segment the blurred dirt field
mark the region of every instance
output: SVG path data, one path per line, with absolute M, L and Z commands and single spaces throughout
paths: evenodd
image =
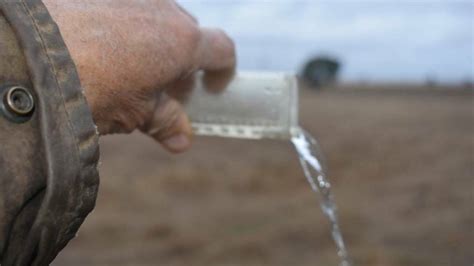
M 330 236 L 328 223 L 320 211 L 316 196 L 311 191 L 299 167 L 297 158 L 289 143 L 276 141 L 249 141 L 209 138 L 196 138 L 193 150 L 185 155 L 168 155 L 149 138 L 136 134 L 128 137 L 118 136 L 102 139 L 101 189 L 96 210 L 89 217 L 77 237 L 58 258 L 54 265 L 168 265 L 173 266 L 230 265 L 337 266 L 335 247 Z M 302 124 L 317 137 L 326 155 L 344 234 L 355 265 L 381 266 L 442 265 L 471 266 L 474 262 L 474 97 L 473 92 L 450 89 L 393 88 L 341 88 L 321 92 L 303 91 L 301 99 Z

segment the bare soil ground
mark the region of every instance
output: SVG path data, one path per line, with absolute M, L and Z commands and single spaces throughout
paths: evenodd
M 330 237 L 328 224 L 298 165 L 297 158 L 289 143 L 274 141 L 248 141 L 197 137 L 193 150 L 185 155 L 169 155 L 145 136 L 135 135 L 109 137 L 102 140 L 101 190 L 96 210 L 88 219 L 77 237 L 57 259 L 55 265 L 230 265 L 328 266 L 337 264 L 334 245 Z M 318 138 L 326 154 L 334 190 L 339 207 L 343 230 L 356 265 L 380 266 L 441 265 L 472 265 L 474 261 L 474 110 L 473 93 L 449 89 L 439 90 L 408 88 L 376 89 L 347 88 L 320 92 L 306 91 L 302 93 L 302 124 Z

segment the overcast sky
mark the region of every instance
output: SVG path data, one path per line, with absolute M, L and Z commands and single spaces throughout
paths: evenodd
M 181 4 L 197 17 L 202 25 L 222 27 L 236 40 L 239 56 L 239 68 L 249 70 L 297 71 L 308 57 L 322 53 L 328 53 L 339 57 L 344 62 L 343 79 L 348 80 L 381 80 L 398 81 L 402 80 L 423 81 L 428 75 L 442 81 L 455 81 L 468 78 L 473 79 L 474 43 L 474 1 L 440 0 L 379 0 L 351 1 L 329 0 L 325 1 L 311 0 L 178 0 Z

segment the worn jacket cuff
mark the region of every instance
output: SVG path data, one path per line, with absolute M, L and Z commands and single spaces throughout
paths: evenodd
M 0 264 L 5 266 L 12 265 L 48 265 L 75 234 L 79 227 L 95 205 L 99 180 L 97 168 L 99 157 L 98 135 L 88 106 L 81 87 L 77 71 L 57 26 L 40 0 L 0 0 L 0 181 Z M 18 114 L 5 98 L 14 86 L 23 88 L 32 95 L 34 109 L 27 114 Z

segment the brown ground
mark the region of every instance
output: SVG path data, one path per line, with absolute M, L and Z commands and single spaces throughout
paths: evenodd
M 194 149 L 185 155 L 170 156 L 145 137 L 134 135 L 130 137 L 109 137 L 102 141 L 102 184 L 97 208 L 84 225 L 79 235 L 59 257 L 55 265 L 240 265 L 325 266 L 336 265 L 335 248 L 330 237 L 327 223 L 299 168 L 296 156 L 288 143 L 275 141 L 246 141 L 197 137 Z M 393 89 L 385 90 L 352 89 L 317 93 L 305 91 L 302 98 L 302 122 L 319 139 L 328 159 L 330 174 L 339 207 L 343 230 L 356 265 L 431 265 L 472 265 L 474 261 L 474 211 L 473 207 L 474 175 L 474 109 L 472 92 Z

